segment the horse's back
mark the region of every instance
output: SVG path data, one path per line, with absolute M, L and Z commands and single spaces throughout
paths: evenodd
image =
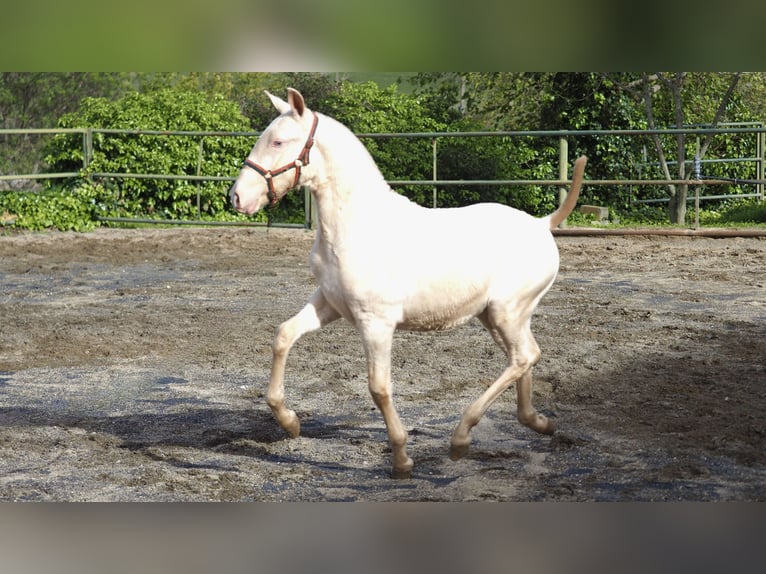
M 403 298 L 403 327 L 411 329 L 444 329 L 459 324 L 481 312 L 491 300 L 505 299 L 512 293 L 528 293 L 531 298 L 546 292 L 558 270 L 558 252 L 551 234 L 543 222 L 523 212 L 498 204 L 477 204 L 465 208 L 443 209 L 422 209 L 418 217 L 411 220 L 406 228 L 398 226 L 393 234 L 395 248 L 388 251 L 397 255 L 386 261 L 388 284 L 398 286 Z
M 489 271 L 502 267 L 521 265 L 539 257 L 548 259 L 556 249 L 552 235 L 544 222 L 522 211 L 504 205 L 492 203 L 483 203 L 459 208 L 439 209 L 422 209 L 419 217 L 410 224 L 408 235 L 417 236 L 422 259 L 434 258 L 438 264 L 447 268 L 456 267 L 464 269 L 477 268 Z

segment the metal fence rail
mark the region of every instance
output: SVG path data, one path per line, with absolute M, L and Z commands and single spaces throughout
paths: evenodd
M 695 187 L 697 193 L 688 197 L 686 201 L 694 201 L 698 211 L 700 201 L 736 197 L 765 199 L 766 126 L 759 124 L 754 126 L 702 127 L 687 129 L 624 130 L 562 130 L 382 133 L 356 133 L 360 139 L 428 139 L 432 144 L 433 177 L 429 179 L 411 179 L 391 180 L 387 183 L 393 187 L 404 186 L 428 186 L 433 188 L 433 205 L 437 206 L 437 187 L 504 186 L 551 186 L 559 188 L 559 195 L 564 194 L 571 181 L 566 178 L 568 163 L 568 141 L 582 137 L 674 135 L 682 133 L 691 136 L 734 134 L 753 134 L 756 139 L 756 153 L 755 157 L 703 160 L 705 162 L 753 162 L 756 167 L 756 179 L 736 180 L 721 178 L 667 179 L 617 179 L 585 180 L 588 186 L 652 186 L 685 185 Z M 477 137 L 538 138 L 557 138 L 559 143 L 559 179 L 467 180 L 444 180 L 438 178 L 437 167 L 438 143 L 444 139 Z M 122 179 L 145 179 L 232 183 L 237 176 L 208 176 L 199 174 L 199 166 L 197 175 L 173 174 L 93 172 L 88 169 L 93 157 L 94 134 L 115 135 L 145 135 L 161 137 L 178 136 L 200 138 L 200 159 L 203 155 L 203 138 L 228 137 L 257 138 L 261 132 L 253 131 L 179 131 L 89 128 L 53 128 L 49 129 L 0 129 L 0 135 L 36 135 L 81 134 L 83 142 L 83 166 L 80 172 L 0 174 L 0 181 L 19 180 L 41 180 L 87 178 Z M 219 222 L 182 220 L 160 220 L 145 218 L 101 218 L 106 221 L 167 224 L 266 225 L 258 222 Z M 751 194 L 699 195 L 699 186 L 724 185 L 733 183 L 753 185 L 756 190 Z M 306 227 L 311 225 L 310 195 L 306 194 Z M 637 199 L 631 201 L 645 203 L 668 202 L 667 198 Z M 294 228 L 296 224 L 275 224 Z

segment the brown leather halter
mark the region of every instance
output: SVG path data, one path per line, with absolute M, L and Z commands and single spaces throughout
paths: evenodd
M 270 207 L 275 206 L 281 198 L 277 197 L 274 187 L 273 178 L 292 169 L 295 169 L 295 175 L 291 189 L 297 186 L 299 179 L 302 166 L 309 165 L 310 161 L 310 151 L 314 143 L 314 138 L 318 120 L 318 115 L 314 113 L 313 123 L 306 142 L 298 157 L 293 161 L 278 168 L 269 170 L 248 159 L 245 160 L 244 165 L 254 170 L 265 178 L 267 183 L 268 189 L 267 195 Z

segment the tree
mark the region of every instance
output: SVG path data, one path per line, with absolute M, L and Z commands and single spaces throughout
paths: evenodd
M 453 121 L 457 118 L 466 118 L 488 130 L 528 130 L 539 129 L 540 109 L 542 102 L 551 97 L 550 84 L 551 74 L 542 73 L 488 72 L 430 72 L 417 74 L 412 80 L 418 87 L 417 93 L 427 97 L 427 105 L 431 108 L 437 110 L 446 121 Z
M 313 110 L 322 111 L 322 106 L 331 93 L 338 91 L 339 83 L 331 74 L 295 72 L 275 73 L 258 72 L 250 73 L 224 72 L 154 72 L 132 74 L 132 82 L 136 89 L 143 93 L 150 93 L 169 88 L 188 91 L 198 91 L 210 95 L 222 96 L 238 105 L 243 115 L 249 119 L 252 129 L 264 130 L 274 117 L 274 108 L 264 94 L 265 89 L 283 98 L 288 86 L 301 92 Z
M 0 129 L 55 128 L 58 118 L 62 115 L 76 110 L 82 97 L 99 96 L 111 99 L 131 89 L 128 75 L 120 73 L 57 73 L 1 72 L 0 77 Z M 0 173 L 37 173 L 41 171 L 40 151 L 49 136 L 15 135 L 4 134 L 0 140 Z
M 725 117 L 742 73 L 722 74 L 677 72 L 671 74 L 659 72 L 652 74 L 644 72 L 637 81 L 626 83 L 625 87 L 636 95 L 644 105 L 648 130 L 656 130 L 660 124 L 660 117 L 664 120 L 663 125 L 682 129 L 691 124 L 704 124 L 716 128 Z M 688 190 L 688 184 L 668 184 L 669 197 L 668 214 L 672 224 L 685 224 Z M 676 179 L 686 181 L 689 177 L 686 163 L 687 153 L 687 134 L 679 131 L 673 139 L 675 143 Z M 657 133 L 651 136 L 663 175 L 668 180 L 672 180 L 668 157 L 667 145 Z M 712 134 L 707 134 L 698 153 L 699 159 L 704 158 L 712 141 Z
M 415 77 L 420 92 L 441 110 L 443 117 L 456 114 L 463 119 L 470 119 L 487 130 L 562 130 L 687 128 L 692 125 L 718 126 L 723 121 L 762 120 L 766 105 L 766 75 L 753 73 L 545 73 L 474 72 L 470 73 L 423 73 Z M 588 173 L 590 178 L 615 179 L 632 176 L 634 166 L 640 163 L 643 145 L 640 139 L 617 136 L 578 136 L 574 144 L 570 141 L 570 155 L 585 153 L 589 156 Z M 651 140 L 661 171 L 656 177 L 684 180 L 689 178 L 687 160 L 690 152 L 686 134 L 680 133 L 672 137 L 652 136 Z M 670 185 L 668 189 L 670 221 L 684 223 L 688 185 Z M 586 187 L 583 198 L 598 196 L 598 200 L 612 206 L 627 207 L 629 195 L 619 189 Z M 539 150 L 531 159 L 542 163 L 553 163 L 543 140 L 528 143 L 530 148 Z M 700 148 L 700 158 L 722 146 L 722 137 L 715 141 L 712 134 L 703 139 Z M 727 141 L 724 146 L 736 154 L 743 145 Z M 671 175 L 674 160 L 678 166 Z M 745 167 L 729 168 L 742 172 Z
M 54 128 L 58 119 L 62 115 L 76 110 L 82 98 L 88 96 L 105 97 L 109 99 L 120 96 L 130 88 L 129 75 L 120 73 L 61 73 L 1 72 L 0 77 L 0 128 Z
M 639 129 L 644 127 L 643 114 L 631 97 L 620 88 L 615 78 L 607 74 L 587 72 L 583 73 L 551 73 L 547 86 L 547 96 L 540 99 L 539 130 L 594 130 Z M 592 179 L 615 179 L 631 177 L 635 158 L 640 157 L 641 143 L 640 139 L 617 136 L 597 136 L 579 135 L 569 141 L 570 157 L 576 157 L 582 154 L 588 155 L 588 177 Z M 606 205 L 625 207 L 629 202 L 629 191 L 623 186 L 586 186 L 583 192 L 583 201 Z

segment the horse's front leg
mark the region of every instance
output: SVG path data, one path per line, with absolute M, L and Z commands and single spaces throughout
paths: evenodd
M 288 353 L 296 341 L 304 334 L 316 330 L 340 317 L 339 313 L 328 303 L 320 289 L 317 289 L 309 301 L 300 312 L 279 326 L 273 344 L 273 359 L 271 377 L 266 398 L 267 402 L 280 426 L 293 438 L 298 436 L 300 432 L 300 423 L 295 412 L 285 406 L 284 397 L 284 379 L 285 369 Z
M 410 478 L 413 466 L 413 462 L 406 452 L 407 433 L 393 404 L 391 373 L 391 351 L 394 327 L 385 326 L 361 326 L 361 331 L 368 367 L 369 389 L 374 402 L 381 412 L 385 422 L 392 451 L 393 464 L 392 473 L 392 478 Z

